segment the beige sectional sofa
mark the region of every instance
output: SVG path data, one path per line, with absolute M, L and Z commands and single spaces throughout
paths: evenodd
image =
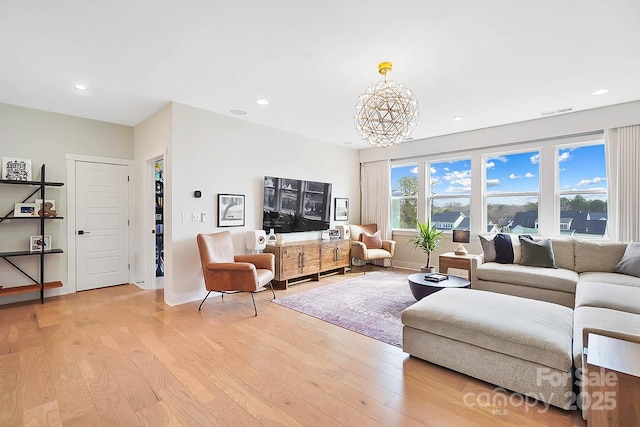
M 478 256 L 477 268 L 472 277 L 472 288 L 529 298 L 563 305 L 574 308 L 573 331 L 573 359 L 575 367 L 582 376 L 586 363 L 583 350 L 587 345 L 588 332 L 597 332 L 613 336 L 619 336 L 640 341 L 640 277 L 615 272 L 614 270 L 625 254 L 627 243 L 604 242 L 582 239 L 550 238 L 557 268 L 532 267 L 515 263 L 518 259 L 518 249 L 514 247 L 514 264 L 501 264 L 494 262 L 484 262 L 483 255 Z M 533 240 L 540 241 L 542 237 L 535 236 Z
M 640 245 L 623 243 L 605 242 L 584 239 L 552 238 L 544 245 L 556 268 L 536 267 L 520 264 L 521 249 L 513 236 L 513 263 L 485 262 L 484 252 L 472 261 L 472 291 L 444 289 L 423 299 L 403 312 L 403 349 L 409 354 L 555 405 L 567 409 L 581 403 L 575 399 L 584 395 L 572 393 L 573 387 L 572 379 L 583 376 L 586 362 L 583 350 L 591 332 L 640 342 L 640 276 Z M 540 382 L 539 372 L 553 372 L 569 381 L 554 387 Z M 629 254 L 633 255 L 631 273 L 627 267 L 624 274 L 615 271 L 622 258 L 629 266 Z M 527 260 L 531 260 L 531 246 L 546 240 L 536 235 L 525 249 Z M 588 415 L 583 404 L 583 417 Z

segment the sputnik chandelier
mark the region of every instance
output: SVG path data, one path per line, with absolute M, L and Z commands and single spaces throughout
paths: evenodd
M 354 120 L 356 128 L 363 139 L 373 146 L 380 147 L 389 147 L 402 142 L 410 136 L 417 123 L 419 115 L 418 102 L 413 92 L 398 82 L 394 82 L 389 75 L 392 68 L 391 62 L 383 62 L 378 65 L 378 72 L 383 76 L 383 80 L 367 88 L 365 92 L 359 96 L 354 113 Z

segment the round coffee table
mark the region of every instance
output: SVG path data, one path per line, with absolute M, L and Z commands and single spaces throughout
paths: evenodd
M 466 279 L 457 276 L 449 275 L 448 279 L 437 282 L 432 282 L 424 279 L 428 273 L 416 273 L 408 276 L 408 280 L 411 292 L 418 301 L 427 296 L 444 288 L 466 288 L 470 287 L 470 282 Z

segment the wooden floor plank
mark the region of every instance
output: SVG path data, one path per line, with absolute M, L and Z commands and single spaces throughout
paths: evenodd
M 162 291 L 145 291 L 132 284 L 49 298 L 41 305 L 38 300 L 0 306 L 0 425 L 127 426 L 252 426 L 278 425 L 297 426 L 350 425 L 504 426 L 509 425 L 586 427 L 579 413 L 537 404 L 529 407 L 512 403 L 475 404 L 473 396 L 499 397 L 497 387 L 407 355 L 401 349 L 319 320 L 271 302 L 270 291 L 256 294 L 259 316 L 254 318 L 251 298 L 245 294 L 209 299 L 198 312 L 199 301 L 171 307 L 164 303 Z M 363 275 L 361 271 L 291 286 L 286 290 L 276 291 L 279 298 Z
M 184 427 L 184 426 L 167 406 L 164 402 L 158 400 L 158 402 L 136 412 L 143 426 L 148 427 Z
M 0 357 L 0 425 L 14 426 L 18 426 L 22 425 L 23 417 L 23 402 L 18 392 L 22 370 L 20 364 L 20 353 L 12 353 Z
M 24 426 L 35 427 L 62 427 L 63 424 L 60 412 L 56 401 L 51 401 L 24 411 L 23 421 L 24 419 Z

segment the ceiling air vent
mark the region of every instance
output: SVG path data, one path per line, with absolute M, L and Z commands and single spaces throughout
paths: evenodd
M 565 107 L 567 108 L 562 108 L 560 109 L 543 112 L 540 114 L 543 116 L 547 116 L 564 113 L 571 112 L 573 109 L 573 107 Z

